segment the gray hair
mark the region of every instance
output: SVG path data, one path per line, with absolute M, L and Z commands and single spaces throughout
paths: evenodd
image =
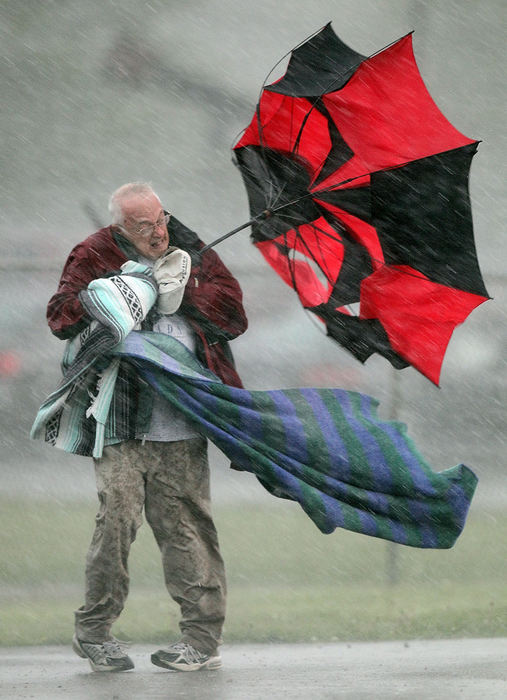
M 109 200 L 108 208 L 111 215 L 111 223 L 114 225 L 123 225 L 124 221 L 124 202 L 132 197 L 137 195 L 146 196 L 155 195 L 160 200 L 158 196 L 154 191 L 150 183 L 138 182 L 128 183 L 123 185 L 113 192 Z

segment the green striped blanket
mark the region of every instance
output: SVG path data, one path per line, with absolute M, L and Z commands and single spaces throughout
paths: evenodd
M 254 473 L 265 488 L 275 495 L 297 501 L 322 532 L 329 533 L 338 527 L 416 547 L 431 548 L 451 548 L 463 528 L 478 478 L 468 467 L 459 465 L 441 472 L 433 471 L 407 435 L 403 423 L 379 420 L 376 400 L 363 394 L 337 389 L 296 389 L 265 391 L 251 391 L 228 386 L 199 364 L 194 355 L 175 339 L 152 332 L 131 332 L 124 341 L 107 351 L 109 362 L 100 375 L 99 387 L 91 406 L 84 396 L 90 392 L 89 378 L 94 367 L 81 367 L 77 375 L 72 373 L 41 407 L 32 430 L 32 435 L 71 452 L 79 452 L 85 423 L 90 453 L 100 456 L 118 365 L 127 363 L 157 391 L 196 423 L 201 433 L 209 438 L 241 469 Z

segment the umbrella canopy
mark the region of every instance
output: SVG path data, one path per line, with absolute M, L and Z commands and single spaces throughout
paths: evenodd
M 246 186 L 253 221 L 252 240 L 270 265 L 297 293 L 302 304 L 325 324 L 327 333 L 363 363 L 374 352 L 384 355 L 397 369 L 411 364 L 437 385 L 445 352 L 454 328 L 488 297 L 479 269 L 474 242 L 468 183 L 470 165 L 478 143 L 457 131 L 439 110 L 427 90 L 416 66 L 411 33 L 371 57 L 362 56 L 344 44 L 328 25 L 292 51 L 284 77 L 263 87 L 254 117 L 233 149 Z

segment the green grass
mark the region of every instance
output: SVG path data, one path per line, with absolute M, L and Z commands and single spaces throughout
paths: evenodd
M 231 642 L 367 640 L 480 636 L 503 636 L 507 634 L 507 516 L 478 510 L 471 513 L 464 532 L 453 549 L 441 551 L 415 550 L 340 530 L 331 535 L 323 536 L 295 505 L 274 500 L 272 507 L 244 507 L 214 509 L 228 575 L 229 593 L 225 640 Z M 16 502 L 0 501 L 0 645 L 67 643 L 72 633 L 73 610 L 82 603 L 84 559 L 93 528 L 95 503 L 42 502 L 36 501 Z M 118 637 L 143 642 L 161 642 L 178 637 L 178 609 L 165 593 L 158 553 L 148 526 L 142 526 L 131 553 L 131 593 L 125 610 L 114 630 Z M 389 570 L 394 551 L 396 571 Z

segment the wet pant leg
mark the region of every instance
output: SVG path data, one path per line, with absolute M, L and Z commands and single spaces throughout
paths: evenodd
M 147 471 L 145 508 L 146 518 L 152 529 L 161 552 L 166 586 L 171 596 L 180 607 L 182 639 L 204 653 L 213 655 L 220 643 L 226 604 L 226 584 L 224 566 L 219 550 L 218 538 L 211 514 L 207 444 L 204 438 L 199 437 L 180 441 L 150 443 L 151 459 Z
M 145 497 L 144 465 L 139 458 L 139 443 L 133 440 L 105 447 L 102 458 L 94 461 L 99 501 L 99 509 L 96 519 L 96 525 L 87 556 L 85 576 L 86 582 L 84 605 L 75 612 L 75 625 L 78 638 L 85 641 L 100 643 L 110 638 L 110 628 L 122 611 L 128 594 L 129 584 L 128 557 L 131 545 L 142 522 L 142 513 Z

